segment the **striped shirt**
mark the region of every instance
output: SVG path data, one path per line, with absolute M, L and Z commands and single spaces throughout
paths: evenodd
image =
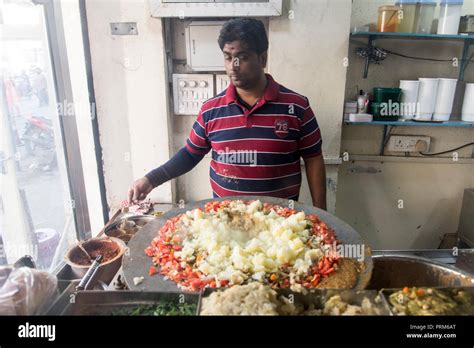
M 307 98 L 276 83 L 271 76 L 267 74 L 267 85 L 263 97 L 249 110 L 240 102 L 235 87 L 231 84 L 221 93 L 203 103 L 186 143 L 186 149 L 193 154 L 202 156 L 212 150 L 212 158 L 210 166 L 210 182 L 215 197 L 235 195 L 263 195 L 298 200 L 302 177 L 301 172 L 300 157 L 307 158 L 320 155 L 322 142 L 319 126 Z

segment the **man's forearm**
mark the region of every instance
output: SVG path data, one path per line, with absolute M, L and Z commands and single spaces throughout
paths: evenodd
M 157 187 L 165 182 L 182 175 L 186 173 L 196 166 L 200 162 L 204 156 L 197 155 L 191 154 L 184 146 L 167 162 L 161 166 L 149 172 L 145 175 L 149 180 L 153 187 Z
M 320 156 L 311 157 L 304 159 L 307 179 L 313 203 L 313 205 L 317 207 L 325 210 L 327 209 L 326 198 L 326 176 L 324 160 L 322 153 Z

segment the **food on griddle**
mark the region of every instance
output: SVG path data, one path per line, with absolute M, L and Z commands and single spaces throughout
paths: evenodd
M 393 312 L 398 315 L 418 315 L 422 316 L 439 315 L 474 315 L 474 304 L 472 296 L 464 290 L 460 289 L 444 289 L 411 287 L 413 288 L 406 287 L 389 295 L 389 301 Z
M 101 264 L 105 263 L 113 259 L 118 256 L 121 251 L 121 247 L 118 243 L 111 239 L 92 239 L 82 243 L 82 247 L 86 250 L 90 257 L 90 259 L 78 246 L 71 250 L 69 257 L 70 261 L 75 264 L 82 266 L 87 265 L 91 265 L 91 259 L 94 260 L 97 256 L 102 255 L 102 259 Z
M 161 302 L 157 304 L 140 305 L 133 307 L 129 307 L 117 309 L 111 312 L 111 315 L 122 316 L 191 316 L 196 315 L 197 305 L 188 303 Z
M 363 298 L 360 305 L 343 301 L 340 295 L 332 295 L 327 301 L 323 301 L 322 305 L 317 301 L 304 304 L 295 300 L 295 297 L 279 295 L 274 289 L 256 282 L 245 285 L 237 285 L 224 290 L 212 292 L 209 296 L 202 299 L 200 315 L 303 315 L 307 316 L 318 315 L 332 316 L 347 315 L 378 315 L 382 314 L 376 303 L 372 303 L 367 297 Z M 380 298 L 376 298 L 377 303 L 381 302 Z
M 178 284 L 180 288 L 190 291 L 196 291 L 206 287 L 212 288 L 230 285 L 241 284 L 257 281 L 275 288 L 310 288 L 321 287 L 325 278 L 338 277 L 338 269 L 341 257 L 336 250 L 337 241 L 335 232 L 315 215 L 307 215 L 289 208 L 263 203 L 258 200 L 252 201 L 209 201 L 203 209 L 193 209 L 168 220 L 145 251 L 147 255 L 153 258 L 153 264 L 159 267 L 162 275 Z M 348 263 L 345 272 L 335 284 L 342 288 L 351 288 L 356 284 L 358 269 L 356 264 Z

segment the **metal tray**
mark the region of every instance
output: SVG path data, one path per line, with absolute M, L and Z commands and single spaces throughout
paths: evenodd
M 389 307 L 386 301 L 382 297 L 378 291 L 372 290 L 335 289 L 314 289 L 308 290 L 306 294 L 292 291 L 288 289 L 275 289 L 278 295 L 289 299 L 291 298 L 294 303 L 302 305 L 306 309 L 310 307 L 314 307 L 314 309 L 323 309 L 325 304 L 332 296 L 339 295 L 343 301 L 351 305 L 355 305 L 360 306 L 364 298 L 368 298 L 372 305 L 379 311 L 380 315 L 392 315 Z M 224 289 L 214 289 L 206 288 L 201 295 L 198 308 L 198 314 L 200 314 L 203 300 L 209 296 L 213 292 L 226 290 Z M 375 301 L 378 296 L 379 300 Z
M 142 224 L 135 227 L 138 227 L 138 231 L 148 224 L 150 222 L 157 218 L 152 215 L 134 215 L 132 216 L 126 216 L 118 219 L 112 223 L 105 227 L 104 232 L 105 235 L 118 238 L 122 240 L 127 244 L 134 236 L 137 232 L 133 234 L 132 233 L 128 233 L 124 235 L 119 236 L 114 234 L 114 235 L 110 234 L 111 231 L 118 229 L 121 224 L 125 221 L 131 221 L 135 223 L 140 223 Z
M 419 288 L 431 288 L 444 291 L 450 293 L 456 292 L 461 290 L 467 292 L 470 296 L 472 306 L 471 307 L 471 311 L 464 313 L 458 315 L 474 315 L 474 287 L 467 287 L 461 286 L 463 287 L 416 287 Z M 390 295 L 398 291 L 403 290 L 400 288 L 390 288 L 386 289 L 382 289 L 380 292 L 382 297 L 384 301 L 388 307 L 392 315 L 397 316 L 402 315 L 397 313 L 393 310 L 393 306 L 390 304 L 389 297 Z M 449 315 L 451 314 L 446 314 Z
M 50 308 L 47 315 L 113 315 L 113 311 L 120 309 L 129 308 L 141 305 L 148 305 L 157 304 L 164 301 L 171 302 L 193 304 L 198 305 L 200 295 L 188 294 L 153 292 L 114 291 L 76 291 L 72 284 Z
M 383 252 L 385 253 L 373 256 L 374 267 L 371 279 L 368 285 L 368 289 L 398 288 L 402 288 L 406 286 L 431 287 L 447 287 L 470 286 L 474 285 L 474 276 L 453 266 L 447 265 L 434 260 L 404 253 L 392 252 Z
M 150 244 L 153 238 L 157 236 L 159 230 L 165 223 L 168 219 L 191 209 L 202 207 L 208 202 L 212 201 L 233 200 L 243 200 L 248 201 L 257 199 L 272 204 L 288 207 L 289 200 L 272 197 L 258 196 L 233 196 L 231 197 L 217 198 L 191 203 L 180 209 L 173 209 L 164 214 L 143 227 L 128 244 L 129 249 L 129 253 L 124 256 L 122 265 L 123 269 L 124 278 L 131 290 L 144 291 L 161 291 L 182 292 L 173 281 L 166 280 L 159 273 L 153 276 L 149 276 L 148 271 L 152 264 L 151 259 L 143 252 Z M 298 211 L 303 211 L 307 214 L 316 214 L 330 227 L 335 230 L 337 238 L 344 244 L 359 245 L 365 245 L 364 269 L 360 274 L 355 289 L 364 289 L 369 282 L 373 266 L 371 256 L 371 252 L 369 246 L 353 228 L 349 225 L 328 212 L 315 207 L 294 202 L 294 209 Z M 133 277 L 142 276 L 146 279 L 141 284 L 137 286 L 133 284 Z

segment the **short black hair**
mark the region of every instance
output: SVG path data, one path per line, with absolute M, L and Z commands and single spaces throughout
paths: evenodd
M 240 41 L 249 49 L 255 52 L 259 55 L 268 50 L 268 40 L 264 25 L 260 20 L 249 18 L 236 18 L 227 21 L 224 23 L 219 35 L 218 42 L 220 49 L 223 50 L 225 44 L 235 41 Z

